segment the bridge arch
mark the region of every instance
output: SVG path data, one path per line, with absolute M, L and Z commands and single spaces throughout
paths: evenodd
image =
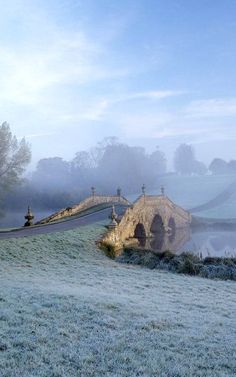
M 138 239 L 138 240 L 140 244 L 140 246 L 145 246 L 146 238 L 147 237 L 144 225 L 142 223 L 138 223 L 135 228 L 134 233 L 134 238 Z
M 153 219 L 151 225 L 150 230 L 151 234 L 155 236 L 155 235 L 166 232 L 165 231 L 164 224 L 164 222 L 162 218 L 159 214 L 156 214 Z

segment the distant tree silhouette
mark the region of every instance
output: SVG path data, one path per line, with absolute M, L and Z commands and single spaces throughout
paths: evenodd
M 176 150 L 175 152 L 174 159 L 174 163 L 175 171 L 181 174 L 184 174 L 189 175 L 194 172 L 194 169 L 195 155 L 193 147 L 190 145 L 185 144 L 181 144 Z
M 207 168 L 204 163 L 201 162 L 195 159 L 195 154 L 194 150 L 192 146 L 187 144 L 181 144 L 176 150 L 174 156 L 174 163 L 175 171 L 183 175 L 189 175 L 193 174 L 202 175 L 206 174 L 207 170 Z
M 214 175 L 225 174 L 229 173 L 229 167 L 226 161 L 220 158 L 215 158 L 211 163 L 209 166 L 209 169 Z
M 149 157 L 149 163 L 154 174 L 158 174 L 158 175 L 166 173 L 166 159 L 164 153 L 159 150 L 158 147 L 157 148 Z
M 228 166 L 231 173 L 236 174 L 236 160 L 231 160 L 230 162 L 229 160 Z
M 197 175 L 205 175 L 207 173 L 207 169 L 206 165 L 202 162 L 195 160 L 193 163 L 193 169 L 192 173 L 196 174 Z
M 32 181 L 37 187 L 42 189 L 46 188 L 50 191 L 60 188 L 62 190 L 70 186 L 70 166 L 69 162 L 65 161 L 59 157 L 54 157 L 48 158 L 41 159 L 38 163 L 35 171 L 32 176 Z

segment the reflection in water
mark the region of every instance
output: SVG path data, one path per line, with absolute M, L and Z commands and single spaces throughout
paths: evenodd
M 189 250 L 196 254 L 201 252 L 203 256 L 219 256 L 217 257 L 225 256 L 232 256 L 236 257 L 236 232 L 230 231 L 210 231 L 206 232 L 197 232 L 192 235 L 190 240 L 186 244 L 182 246 L 182 249 Z
M 185 252 L 190 252 L 194 254 L 200 254 L 204 257 L 209 256 L 236 256 L 236 232 L 230 231 L 217 231 L 201 232 L 192 233 L 190 228 L 185 228 L 181 229 L 175 229 L 175 231 L 170 233 L 163 232 L 155 233 L 152 238 L 136 237 L 138 239 L 140 247 L 158 252 L 169 250 L 178 254 Z
M 175 232 L 173 233 L 168 233 L 163 231 L 158 233 L 154 233 L 153 237 L 149 238 L 135 237 L 137 238 L 139 242 L 139 246 L 144 248 L 147 249 L 151 249 L 158 252 L 169 250 L 175 252 L 190 239 L 191 234 L 190 232 L 190 228 L 186 228 L 179 230 L 175 230 Z
M 152 222 L 150 230 L 153 235 L 155 236 L 161 233 L 164 233 L 164 226 L 161 216 L 157 214 L 154 218 Z
M 162 250 L 163 248 L 164 243 L 165 239 L 165 233 L 161 232 L 160 234 L 156 234 L 155 237 L 154 237 L 150 239 L 150 243 L 151 249 L 158 250 Z
M 12 212 L 8 211 L 3 217 L 0 217 L 0 229 L 18 227 L 24 226 L 23 225 L 25 221 L 24 216 L 25 214 L 25 210 L 22 210 L 18 212 Z M 55 209 L 50 209 L 42 211 L 40 210 L 35 209 L 34 212 L 35 217 L 36 221 L 46 217 L 50 215 L 54 212 L 55 212 Z
M 169 220 L 168 225 L 170 232 L 170 236 L 169 234 L 170 240 L 170 242 L 174 242 L 175 237 L 176 233 L 176 225 L 174 219 L 171 217 Z
M 135 238 L 139 240 L 139 244 L 141 247 L 145 247 L 146 234 L 145 229 L 143 224 L 139 223 L 138 223 L 135 229 L 134 236 Z

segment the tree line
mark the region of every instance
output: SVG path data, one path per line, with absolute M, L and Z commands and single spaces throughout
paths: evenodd
M 190 175 L 194 174 L 199 175 L 204 175 L 210 173 L 214 175 L 231 174 L 236 174 L 236 160 L 231 160 L 228 162 L 220 158 L 214 158 L 211 162 L 208 167 L 202 162 L 196 159 L 195 154 L 194 148 L 190 145 L 186 144 L 181 144 L 176 150 L 174 156 L 174 167 L 176 172 L 183 175 Z
M 3 198 L 6 208 L 15 209 L 26 207 L 29 203 L 36 208 L 44 209 L 51 208 L 60 208 L 65 206 L 72 205 L 87 196 L 91 186 L 95 186 L 98 193 L 109 194 L 114 194 L 119 186 L 127 194 L 140 192 L 141 185 L 145 183 L 150 189 L 159 187 L 161 183 L 161 176 L 168 173 L 165 154 L 157 148 L 152 152 L 148 153 L 143 147 L 131 146 L 120 142 L 116 137 L 108 137 L 89 150 L 82 150 L 77 152 L 71 161 L 66 161 L 60 157 L 43 158 L 37 164 L 36 168 L 27 179 L 22 177 L 31 157 L 30 147 L 23 138 L 19 142 L 12 133 L 8 124 L 4 122 L 0 127 L 0 197 L 2 201 L 0 208 L 3 208 Z M 181 175 L 203 175 L 208 173 L 217 174 L 236 174 L 236 160 L 232 160 L 228 163 L 220 158 L 215 158 L 208 167 L 202 162 L 196 159 L 194 148 L 187 144 L 181 144 L 176 150 L 174 156 L 174 171 Z

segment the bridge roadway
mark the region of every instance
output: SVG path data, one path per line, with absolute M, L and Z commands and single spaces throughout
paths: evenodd
M 56 223 L 49 223 L 44 225 L 28 227 L 24 227 L 12 230 L 4 231 L 0 231 L 0 239 L 13 238 L 18 238 L 50 233 L 54 232 L 58 232 L 70 230 L 91 224 L 108 219 L 111 212 L 111 208 L 106 208 L 93 213 L 74 218 L 70 218 Z M 116 211 L 119 215 L 123 214 L 125 208 L 122 206 L 116 206 Z

